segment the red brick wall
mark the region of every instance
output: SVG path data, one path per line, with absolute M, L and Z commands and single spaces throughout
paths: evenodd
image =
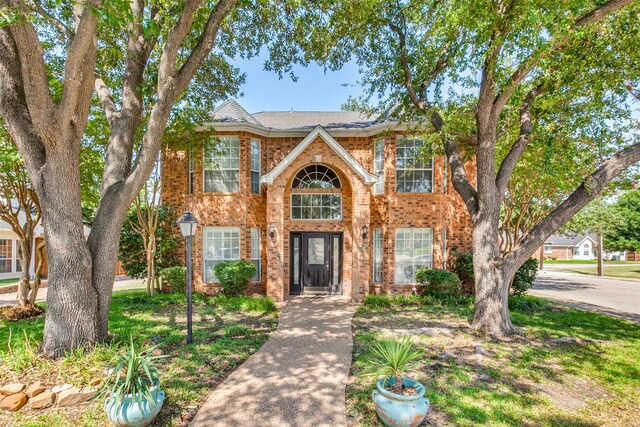
M 183 152 L 165 152 L 163 162 L 163 200 L 180 212 L 189 209 L 199 219 L 200 225 L 194 243 L 194 278 L 197 291 L 214 292 L 219 288 L 216 284 L 203 283 L 202 228 L 208 226 L 235 226 L 241 229 L 241 258 L 250 260 L 250 228 L 256 226 L 262 230 L 262 277 L 260 282 L 253 285 L 250 291 L 267 292 L 279 301 L 289 295 L 289 236 L 292 231 L 343 231 L 343 293 L 359 300 L 370 291 L 385 292 L 409 292 L 413 285 L 393 285 L 394 270 L 395 230 L 399 228 L 428 227 L 433 229 L 433 266 L 441 269 L 443 262 L 443 230 L 447 231 L 447 250 L 467 251 L 471 249 L 472 226 L 466 208 L 448 180 L 445 187 L 444 159 L 441 155 L 434 158 L 434 192 L 415 194 L 395 192 L 396 135 L 385 135 L 385 193 L 373 196 L 372 187 L 365 185 L 347 164 L 320 137 L 311 143 L 297 159 L 282 172 L 272 185 L 262 187 L 262 195 L 253 195 L 250 191 L 250 140 L 254 137 L 262 141 L 262 175 L 273 169 L 303 138 L 299 137 L 266 138 L 247 132 L 217 132 L 219 136 L 240 136 L 241 146 L 240 193 L 227 194 L 202 192 L 202 165 L 196 161 L 194 177 L 194 195 L 187 195 L 187 160 Z M 337 171 L 342 183 L 343 217 L 341 221 L 294 221 L 290 217 L 291 180 L 297 171 L 308 164 L 316 163 L 318 154 L 322 163 Z M 373 142 L 378 137 L 337 137 L 337 141 L 359 162 L 369 171 L 373 172 Z M 372 251 L 372 232 L 374 228 L 383 228 L 384 248 L 383 284 L 370 287 L 372 272 L 370 257 Z M 360 230 L 364 224 L 369 227 L 369 238 L 363 241 Z M 276 235 L 272 238 L 268 236 L 268 223 L 276 224 Z M 475 183 L 473 164 L 467 164 L 470 180 Z

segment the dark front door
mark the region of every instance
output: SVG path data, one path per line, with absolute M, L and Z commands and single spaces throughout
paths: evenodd
M 326 294 L 336 294 L 341 293 L 341 278 L 342 238 L 341 234 L 331 233 L 317 233 L 291 233 L 291 294 L 309 293 Z

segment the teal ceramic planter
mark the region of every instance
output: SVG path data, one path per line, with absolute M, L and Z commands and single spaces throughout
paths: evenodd
M 372 398 L 376 408 L 377 413 L 384 424 L 389 427 L 416 427 L 421 424 L 427 414 L 429 406 L 429 401 L 424 397 L 425 389 L 423 385 L 416 381 L 406 378 L 402 378 L 402 384 L 406 387 L 414 387 L 419 391 L 414 395 L 406 396 L 396 394 L 387 390 L 384 385 L 394 385 L 396 380 L 392 378 L 388 379 L 382 378 L 377 383 L 377 389 L 373 391 Z
M 149 425 L 156 418 L 162 407 L 165 397 L 164 391 L 154 388 L 151 393 L 155 402 L 155 408 L 148 400 L 138 401 L 134 402 L 131 395 L 127 395 L 118 406 L 109 397 L 105 401 L 104 408 L 110 420 L 116 425 L 120 427 L 141 427 Z

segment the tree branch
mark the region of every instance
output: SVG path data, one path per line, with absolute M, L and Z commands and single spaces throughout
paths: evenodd
M 567 223 L 575 214 L 597 196 L 608 183 L 628 167 L 640 161 L 640 142 L 618 152 L 603 162 L 602 166 L 594 172 L 567 198 L 556 208 L 533 228 L 509 254 L 505 256 L 505 262 L 515 265 L 520 265 L 543 244 L 547 237 L 560 227 Z
M 111 128 L 114 118 L 118 112 L 117 108 L 114 101 L 113 97 L 109 89 L 104 82 L 100 77 L 96 76 L 94 84 L 95 90 L 98 97 L 99 102 L 104 110 L 107 122 Z
M 54 26 L 67 38 L 67 42 L 71 41 L 74 35 L 72 30 L 63 22 L 55 16 L 43 8 L 39 2 L 31 0 L 26 3 L 28 8 L 34 12 L 42 16 L 45 20 L 50 22 Z
M 510 77 L 502 91 L 495 97 L 494 104 L 494 109 L 497 113 L 501 112 L 516 88 L 544 57 L 562 48 L 568 44 L 570 31 L 567 31 L 562 39 L 557 41 L 551 40 L 553 46 L 548 50 L 540 49 L 534 52 L 523 61 L 520 66 Z M 595 23 L 601 20 L 608 15 L 632 3 L 635 0 L 611 0 L 606 3 L 594 9 L 578 18 L 575 22 L 572 28 L 575 29 Z
M 518 138 L 513 144 L 509 152 L 502 162 L 496 177 L 496 184 L 501 198 L 506 190 L 508 182 L 520 158 L 523 154 L 530 141 L 530 135 L 533 130 L 530 109 L 532 101 L 543 92 L 543 87 L 539 85 L 530 91 L 525 97 L 520 108 L 520 133 Z

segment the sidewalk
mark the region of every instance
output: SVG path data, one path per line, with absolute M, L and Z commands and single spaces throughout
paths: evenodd
M 347 422 L 345 402 L 345 392 L 352 356 L 352 343 L 351 320 L 357 305 L 342 297 L 296 297 L 286 304 L 279 316 L 279 324 L 276 331 L 258 352 L 253 355 L 212 392 L 192 421 L 190 426 L 260 426 L 297 427 L 344 426 Z

